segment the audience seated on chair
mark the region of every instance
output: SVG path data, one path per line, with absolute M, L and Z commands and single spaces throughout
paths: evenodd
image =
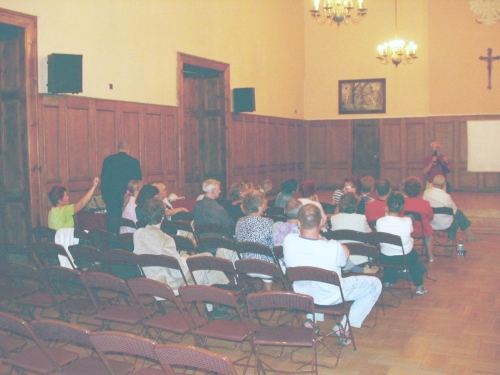
M 365 205 L 375 200 L 374 199 L 371 195 L 374 190 L 375 186 L 375 179 L 371 176 L 366 176 L 361 178 L 361 198 L 365 201 Z
M 272 250 L 274 247 L 272 232 L 274 223 L 272 219 L 263 216 L 264 213 L 267 207 L 267 202 L 263 193 L 257 189 L 247 193 L 243 199 L 243 209 L 248 215 L 239 219 L 236 224 L 235 233 L 235 238 L 237 242 L 255 242 L 268 247 Z M 263 279 L 267 290 L 271 290 L 272 286 L 272 279 Z M 261 256 L 255 255 L 256 258 L 269 262 L 273 262 L 273 260 L 263 255 Z M 249 253 L 247 257 L 253 257 Z
M 143 185 L 142 181 L 138 180 L 131 180 L 128 184 L 127 190 L 124 197 L 124 201 L 122 211 L 122 218 L 130 220 L 137 224 L 136 205 L 136 200 Z M 131 233 L 136 232 L 134 228 L 122 226 L 120 229 L 120 233 Z
M 287 235 L 291 233 L 300 233 L 300 230 L 298 226 L 298 213 L 300 209 L 303 205 L 299 200 L 295 199 L 291 199 L 286 203 L 284 211 L 286 222 L 275 222 L 272 229 L 273 233 L 273 238 L 274 246 L 282 246 L 284 240 Z
M 226 209 L 230 215 L 235 215 L 233 216 L 240 217 L 245 216 L 245 214 L 241 208 L 242 199 L 248 190 L 248 186 L 242 181 L 236 182 L 231 185 L 230 190 L 231 195 L 233 200 L 232 200 L 231 204 L 226 207 Z
M 274 207 L 281 207 L 285 208 L 286 204 L 291 200 L 295 198 L 294 197 L 293 194 L 297 191 L 298 187 L 298 181 L 294 179 L 290 179 L 282 183 L 282 189 L 281 191 L 276 198 Z
M 142 210 L 144 216 L 148 222 L 147 227 L 138 229 L 134 234 L 134 253 L 139 254 L 152 254 L 167 255 L 176 258 L 181 266 L 184 273 L 188 279 L 188 283 L 192 284 L 193 280 L 189 276 L 188 267 L 185 260 L 190 256 L 186 254 L 180 255 L 177 251 L 175 241 L 169 236 L 161 231 L 160 227 L 164 217 L 165 206 L 163 202 L 156 197 L 147 201 L 144 205 Z M 180 285 L 185 285 L 179 272 L 159 267 L 144 267 L 144 272 L 147 277 L 167 284 L 176 292 Z M 228 280 L 222 272 L 202 271 L 196 271 L 195 275 L 197 283 L 202 285 L 221 284 L 227 284 Z M 202 253 L 199 255 L 211 256 L 211 253 Z
M 388 179 L 381 179 L 376 182 L 375 187 L 379 197 L 366 205 L 365 210 L 365 214 L 368 224 L 374 223 L 379 218 L 385 216 L 386 212 L 386 205 L 387 199 L 391 191 L 391 185 Z
M 230 233 L 234 233 L 234 221 L 226 210 L 216 200 L 220 195 L 221 191 L 220 186 L 220 182 L 214 179 L 209 179 L 203 182 L 202 187 L 204 194 L 203 198 L 195 203 L 193 211 L 195 230 L 197 224 L 216 224 L 224 226 Z
M 426 294 L 427 290 L 423 284 L 423 277 L 425 268 L 420 264 L 417 251 L 413 249 L 413 238 L 410 236 L 413 231 L 412 219 L 409 217 L 399 217 L 405 205 L 405 197 L 400 193 L 393 192 L 389 196 L 387 202 L 387 207 L 388 211 L 387 216 L 378 219 L 376 224 L 378 232 L 383 232 L 393 234 L 401 237 L 404 253 L 406 255 L 401 254 L 401 248 L 397 246 L 381 243 L 381 254 L 380 259 L 382 263 L 393 264 L 402 264 L 406 261 L 412 281 L 417 288 L 416 294 Z M 385 286 L 389 287 L 397 281 L 397 273 L 396 269 L 386 268 L 382 280 Z
M 419 196 L 422 186 L 421 181 L 416 177 L 411 176 L 403 181 L 403 188 L 404 192 L 407 196 L 403 210 L 405 212 L 414 212 L 419 214 L 421 218 L 421 221 L 414 221 L 412 237 L 423 236 L 424 244 L 429 262 L 433 261 L 432 237 L 433 231 L 430 221 L 434 219 L 434 214 L 430 204 Z
M 333 197 L 333 202 L 336 206 L 335 214 L 339 212 L 339 208 L 338 204 L 342 195 L 350 192 L 354 193 L 359 203 L 356 212 L 359 214 L 364 214 L 366 205 L 365 200 L 362 199 L 361 192 L 362 184 L 360 179 L 356 176 L 350 176 L 344 180 L 344 186 L 342 190 L 335 190 Z
M 165 216 L 167 220 L 170 220 L 172 216 L 178 213 L 183 212 L 190 212 L 185 208 L 183 207 L 173 208 L 169 200 L 168 199 L 168 192 L 165 185 L 162 183 L 153 183 L 152 185 L 156 187 L 159 191 L 159 193 L 155 196 L 164 202 L 165 206 Z
M 284 260 L 287 267 L 310 266 L 329 270 L 336 273 L 341 279 L 341 267 L 345 266 L 350 253 L 347 248 L 335 240 L 326 240 L 321 238 L 320 231 L 325 221 L 316 205 L 306 204 L 299 211 L 300 234 L 291 234 L 286 237 L 283 244 L 284 250 Z M 349 319 L 352 327 L 360 328 L 364 320 L 376 302 L 382 290 L 382 285 L 378 278 L 370 276 L 353 276 L 342 279 L 343 294 L 346 301 L 354 301 L 349 314 Z M 316 304 L 325 305 L 331 305 L 340 303 L 342 299 L 338 288 L 332 285 L 310 281 L 294 282 L 293 288 L 295 292 L 312 296 Z M 345 315 L 341 322 L 332 329 L 339 335 L 344 328 L 347 320 Z
M 310 204 L 316 205 L 319 209 L 321 213 L 322 217 L 326 218 L 326 214 L 316 193 L 318 188 L 317 183 L 313 180 L 305 180 L 300 183 L 299 187 L 299 191 L 302 197 L 298 199 L 303 205 Z M 326 219 L 325 224 L 326 226 Z
M 94 192 L 100 182 L 100 178 L 96 177 L 93 180 L 93 185 L 77 203 L 73 204 L 69 204 L 69 197 L 67 189 L 61 186 L 54 186 L 47 195 L 53 206 L 48 215 L 48 227 L 57 230 L 63 228 L 75 228 L 74 215 L 75 214 L 83 209 L 91 199 Z
M 474 236 L 470 229 L 471 222 L 467 218 L 462 211 L 458 209 L 451 197 L 446 191 L 446 179 L 441 174 L 434 177 L 432 188 L 426 189 L 423 195 L 423 199 L 429 202 L 431 208 L 446 207 L 453 209 L 454 217 L 447 215 L 435 214 L 433 220 L 429 222 L 433 229 L 438 230 L 444 230 L 449 228 L 448 233 L 448 243 L 451 244 L 459 228 L 466 234 L 467 242 L 475 242 L 483 239 Z

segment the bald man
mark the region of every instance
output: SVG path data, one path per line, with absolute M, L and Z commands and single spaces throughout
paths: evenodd
M 142 180 L 141 166 L 138 160 L 129 155 L 130 147 L 129 142 L 123 141 L 118 144 L 118 153 L 109 156 L 104 159 L 101 174 L 101 185 L 102 197 L 105 203 L 108 216 L 108 231 L 118 233 L 119 227 L 116 222 L 116 218 L 121 218 L 123 203 L 128 184 L 130 180 Z
M 434 141 L 430 145 L 430 155 L 426 156 L 423 161 L 423 173 L 425 176 L 427 183 L 426 187 L 427 189 L 432 187 L 433 180 L 435 176 L 440 175 L 444 176 L 446 180 L 446 174 L 451 172 L 452 165 L 448 157 L 441 153 L 441 146 L 439 142 Z M 449 194 L 449 189 L 448 184 L 446 190 Z
M 446 181 L 443 175 L 438 175 L 434 177 L 432 187 L 424 191 L 423 197 L 433 208 L 442 207 L 452 208 L 454 213 L 453 217 L 442 214 L 435 214 L 433 220 L 429 222 L 433 229 L 438 230 L 444 230 L 450 228 L 448 231 L 448 244 L 451 244 L 459 228 L 466 234 L 467 242 L 472 242 L 481 241 L 482 239 L 474 236 L 470 229 L 471 222 L 467 218 L 462 211 L 458 209 L 451 197 L 446 191 Z

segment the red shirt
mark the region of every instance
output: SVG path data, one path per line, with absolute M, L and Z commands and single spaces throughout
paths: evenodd
M 422 219 L 423 229 L 421 223 L 416 221 L 413 224 L 413 231 L 411 235 L 414 236 L 424 235 L 424 237 L 429 237 L 433 234 L 433 230 L 429 222 L 434 219 L 434 214 L 432 208 L 429 203 L 423 199 L 419 197 L 406 197 L 404 206 L 403 211 L 410 211 L 415 212 L 420 214 Z
M 368 223 L 374 222 L 379 218 L 385 216 L 386 212 L 385 214 L 386 201 L 379 200 L 377 199 L 367 204 L 365 208 L 365 215 Z

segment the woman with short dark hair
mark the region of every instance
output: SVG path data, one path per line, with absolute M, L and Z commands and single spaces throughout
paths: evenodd
M 427 293 L 427 289 L 423 286 L 423 277 L 425 269 L 420 263 L 417 251 L 413 249 L 413 239 L 411 236 L 413 229 L 412 220 L 408 217 L 399 217 L 400 213 L 405 205 L 405 199 L 402 194 L 393 192 L 389 196 L 387 202 L 387 215 L 378 219 L 376 223 L 377 231 L 393 234 L 401 237 L 403 246 L 404 256 L 402 253 L 401 247 L 385 243 L 381 243 L 381 254 L 380 258 L 381 262 L 388 264 L 396 264 L 400 265 L 404 263 L 406 256 L 406 261 L 412 281 L 417 288 L 416 294 L 421 295 Z M 397 281 L 397 270 L 388 267 L 384 269 L 382 280 L 385 287 L 389 287 Z
M 413 222 L 413 230 L 412 235 L 413 237 L 420 236 L 424 237 L 424 244 L 427 254 L 429 262 L 433 262 L 433 249 L 432 245 L 433 237 L 433 229 L 430 223 L 434 218 L 433 210 L 429 202 L 420 197 L 419 197 L 422 187 L 422 183 L 417 177 L 411 176 L 403 181 L 403 191 L 407 196 L 403 210 L 403 212 L 411 211 L 419 214 L 422 220 Z

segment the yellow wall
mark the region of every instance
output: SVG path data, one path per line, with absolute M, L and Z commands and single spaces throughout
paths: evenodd
M 40 92 L 47 92 L 47 56 L 52 53 L 83 54 L 83 96 L 177 106 L 177 52 L 189 54 L 223 62 L 230 64 L 231 87 L 256 87 L 256 113 L 291 118 L 303 118 L 303 78 L 304 74 L 303 27 L 303 14 L 300 6 L 290 7 L 290 0 L 235 0 L 48 0 L 0 0 L 0 7 L 32 15 L 38 16 L 38 43 Z M 112 91 L 108 87 L 111 82 L 115 86 Z
M 38 16 L 38 41 L 40 92 L 46 92 L 47 74 L 47 55 L 51 53 L 84 54 L 83 96 L 177 106 L 177 51 L 227 63 L 231 65 L 231 87 L 256 87 L 256 114 L 291 118 L 320 119 L 376 117 L 402 117 L 467 114 L 492 114 L 500 112 L 500 60 L 493 63 L 493 90 L 487 90 L 486 63 L 478 60 L 491 47 L 495 56 L 500 54 L 500 22 L 491 27 L 477 24 L 466 0 L 398 0 L 399 38 L 417 43 L 419 58 L 410 66 L 381 65 L 375 57 L 377 45 L 395 38 L 394 0 L 364 0 L 369 13 L 360 23 L 340 26 L 318 25 L 309 13 L 314 0 L 38 0 L 0 0 L 0 7 Z M 338 80 L 386 77 L 387 83 L 387 114 L 356 116 L 338 114 Z M 113 91 L 107 87 L 111 82 L 114 86 Z
M 441 0 L 432 2 L 433 6 L 428 12 L 430 41 L 429 42 L 429 63 L 430 67 L 429 82 L 430 92 L 429 101 L 430 113 L 434 115 L 457 114 L 500 114 L 500 61 L 492 62 L 492 90 L 487 90 L 487 62 L 479 60 L 479 56 L 487 56 L 487 48 L 492 48 L 494 56 L 500 56 L 500 22 L 490 27 L 475 22 L 475 17 L 469 9 L 467 0 Z
M 339 26 L 325 24 L 319 25 L 306 11 L 312 7 L 313 0 L 305 1 L 306 81 L 305 98 L 306 118 L 311 119 L 384 117 L 380 114 L 355 116 L 338 114 L 338 80 L 385 78 L 387 91 L 386 117 L 399 117 L 420 116 L 428 114 L 428 66 L 427 23 L 427 2 L 422 0 L 409 0 L 399 1 L 398 20 L 399 38 L 408 41 L 413 40 L 418 46 L 417 53 L 420 57 L 410 66 L 383 65 L 376 59 L 377 46 L 396 37 L 394 0 L 364 0 L 368 13 L 360 23 Z

